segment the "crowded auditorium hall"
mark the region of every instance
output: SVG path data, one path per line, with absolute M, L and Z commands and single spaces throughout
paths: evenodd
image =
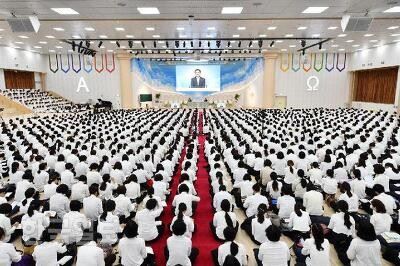
M 48 0 L 0 0 L 0 266 L 340 266 L 400 266 L 400 0 L 152 0 L 88 0 L 84 1 Z

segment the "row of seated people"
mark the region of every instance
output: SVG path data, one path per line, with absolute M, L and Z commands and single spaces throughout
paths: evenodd
M 64 112 L 81 111 L 86 109 L 86 107 L 78 106 L 67 100 L 59 97 L 57 97 L 48 92 L 34 89 L 8 89 L 6 90 L 0 90 L 1 94 L 13 100 L 18 102 L 27 107 L 31 109 L 36 113 L 57 113 Z
M 90 116 L 86 114 L 66 114 L 24 119 L 10 120 L 8 125 L 2 129 L 1 139 L 5 144 L 5 155 L 11 170 L 2 190 L 4 194 L 0 199 L 0 232 L 1 238 L 0 259 L 6 266 L 22 258 L 12 245 L 17 246 L 25 253 L 21 260 L 35 260 L 36 265 L 55 265 L 61 254 L 67 265 L 112 265 L 117 259 L 115 251 L 117 248 L 122 265 L 154 265 L 154 255 L 149 245 L 158 239 L 164 228 L 160 220 L 169 192 L 169 186 L 185 144 L 183 133 L 187 133 L 196 112 L 185 110 L 143 112 L 134 109 L 133 111 L 114 111 Z M 181 193 L 174 199 L 173 204 L 176 208 L 177 217 L 171 227 L 177 239 L 171 238 L 168 242 L 168 257 L 169 265 L 175 265 L 174 260 L 180 260 L 182 235 L 188 230 L 182 220 L 182 213 L 190 210 L 191 205 L 184 203 L 188 200 L 183 195 L 189 190 L 191 182 L 195 179 L 197 150 L 195 138 L 187 141 L 186 158 L 183 163 L 182 179 L 178 189 Z M 195 252 L 190 258 L 195 259 Z
M 399 264 L 398 249 L 390 241 L 389 237 L 399 231 L 398 210 L 396 187 L 399 174 L 397 118 L 387 113 L 381 112 L 376 113 L 359 110 L 319 110 L 302 110 L 272 111 L 264 131 L 257 127 L 258 113 L 253 110 L 209 110 L 208 129 L 210 136 L 206 146 L 206 153 L 210 161 L 212 193 L 214 194 L 214 208 L 220 210 L 222 200 L 227 199 L 231 206 L 244 209 L 247 218 L 240 226 L 250 236 L 254 243 L 262 246 L 269 242 L 265 231 L 271 224 L 280 227 L 282 232 L 294 241 L 296 249 L 305 245 L 310 236 L 310 228 L 321 227 L 324 235 L 334 247 L 341 262 L 346 265 L 381 265 L 381 246 L 385 258 L 395 264 Z M 356 227 L 365 225 L 365 221 L 380 241 L 373 237 L 371 241 L 356 236 Z M 354 132 L 344 136 L 331 134 L 328 130 L 340 124 L 347 125 L 349 122 L 354 128 Z M 308 133 L 303 127 L 302 121 L 296 123 L 296 116 L 315 122 L 309 125 L 323 129 Z M 216 237 L 222 239 L 224 227 L 216 229 Z M 306 258 L 297 252 L 297 262 L 303 263 Z M 354 254 L 354 247 L 358 250 L 368 250 L 367 254 Z M 227 180 L 221 168 L 225 167 L 231 180 Z M 266 258 L 258 253 L 256 258 L 262 260 Z M 368 141 L 363 138 L 362 131 L 368 132 L 365 136 Z M 267 259 L 262 265 L 270 265 Z M 306 131 L 296 130 L 297 126 Z M 310 140 L 304 137 L 311 134 Z M 362 129 L 357 130 L 360 123 Z M 354 113 L 361 114 L 354 117 Z M 229 208 L 225 206 L 225 213 Z

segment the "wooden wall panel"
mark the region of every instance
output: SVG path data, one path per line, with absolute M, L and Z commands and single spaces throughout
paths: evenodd
M 34 89 L 35 87 L 35 83 L 34 72 L 20 71 L 8 70 L 4 70 L 4 74 L 6 89 Z

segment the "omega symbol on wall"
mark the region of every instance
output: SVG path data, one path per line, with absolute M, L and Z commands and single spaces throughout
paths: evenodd
M 308 87 L 307 91 L 318 91 L 319 84 L 320 82 L 318 77 L 314 76 L 310 76 L 307 80 L 307 87 Z

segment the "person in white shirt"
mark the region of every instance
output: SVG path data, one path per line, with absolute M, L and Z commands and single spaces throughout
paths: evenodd
M 199 202 L 200 200 L 200 198 L 196 196 L 189 194 L 189 189 L 187 185 L 184 184 L 179 187 L 179 194 L 174 197 L 172 204 L 173 207 L 175 207 L 179 206 L 180 203 L 185 203 L 185 204 L 187 207 L 187 215 L 191 217 L 193 214 L 193 208 L 192 206 L 194 202 Z M 175 215 L 179 212 L 177 211 L 179 210 L 175 209 Z
M 373 199 L 377 199 L 381 201 L 385 206 L 386 212 L 390 215 L 392 215 L 397 208 L 396 202 L 395 201 L 393 197 L 389 195 L 384 192 L 384 188 L 382 185 L 378 184 L 376 184 L 375 186 L 374 184 L 373 191 L 374 191 L 376 195 Z M 369 213 L 372 213 L 372 209 L 370 210 L 365 210 Z
M 304 239 L 309 237 L 309 233 L 310 229 L 311 221 L 310 217 L 308 213 L 302 210 L 302 207 L 300 203 L 296 203 L 294 210 L 290 215 L 288 226 L 292 229 L 291 236 L 291 237 L 295 242 L 302 238 Z
M 312 222 L 315 223 L 319 223 L 328 224 L 329 222 L 329 218 L 323 216 L 324 212 L 323 206 L 324 204 L 323 196 L 320 192 L 316 191 L 314 186 L 311 182 L 307 186 L 307 192 L 304 194 L 303 199 L 303 205 L 306 209 L 306 212 L 309 213 Z
M 146 249 L 145 242 L 143 239 L 138 236 L 138 226 L 135 222 L 131 220 L 126 225 L 123 231 L 124 237 L 120 241 L 118 245 L 118 249 L 121 260 L 121 264 L 125 266 L 131 266 L 152 265 L 154 262 L 154 254 L 148 253 Z
M 100 198 L 104 200 L 108 200 L 112 198 L 113 192 L 113 190 L 117 189 L 118 185 L 114 183 L 111 182 L 111 178 L 109 174 L 104 174 L 102 178 L 103 182 L 100 184 L 99 189 Z
M 385 232 L 389 232 L 391 229 L 392 221 L 393 223 L 392 218 L 386 211 L 385 205 L 379 200 L 374 198 L 371 202 L 372 210 L 373 208 L 373 213 L 371 217 L 370 218 L 370 222 L 374 227 L 376 235 L 379 235 Z
M 14 223 L 14 225 L 11 224 L 11 221 L 9 217 L 12 211 L 12 207 L 11 205 L 7 203 L 2 203 L 4 204 L 0 204 L 0 227 L 4 232 L 4 236 L 1 241 L 6 242 L 10 242 L 10 243 L 14 241 L 18 235 L 15 231 L 15 227 L 18 226 L 18 223 Z
M 141 197 L 140 184 L 138 183 L 136 175 L 132 174 L 131 175 L 127 177 L 125 183 L 124 181 L 124 185 L 126 189 L 126 196 L 133 202 L 140 202 Z
M 83 199 L 83 210 L 86 217 L 92 221 L 97 221 L 98 217 L 103 213 L 102 200 L 98 197 L 99 193 L 98 189 L 98 185 L 94 184 L 92 184 L 89 188 L 89 192 L 90 196 Z
M 89 196 L 89 188 L 87 184 L 86 185 L 87 180 L 86 176 L 83 175 L 78 178 L 79 181 L 76 183 L 72 185 L 71 192 L 71 200 L 77 200 L 81 202 L 82 202 L 84 198 Z
M 282 189 L 282 196 L 277 199 L 277 208 L 279 209 L 278 216 L 282 219 L 289 218 L 294 209 L 296 202 L 295 198 L 291 196 L 292 192 L 288 186 L 284 186 Z
M 131 202 L 131 200 L 124 194 L 126 194 L 126 190 L 125 186 L 119 186 L 116 191 L 116 193 L 118 196 L 114 198 L 114 200 L 116 204 L 116 208 L 114 214 L 118 216 L 120 220 L 121 223 L 124 223 L 135 216 L 134 206 Z
M 352 192 L 356 194 L 360 200 L 366 197 L 366 191 L 365 193 L 366 188 L 366 184 L 365 180 L 361 178 L 361 171 L 358 169 L 354 169 L 353 173 L 354 177 L 354 179 L 350 181 L 351 189 L 352 187 Z
M 36 266 L 40 266 L 57 265 L 57 260 L 58 262 L 57 256 L 58 254 L 62 254 L 66 252 L 67 248 L 60 243 L 55 241 L 52 241 L 51 235 L 46 229 L 42 234 L 40 239 L 41 243 L 40 245 L 35 246 L 32 256 L 36 263 Z
M 389 177 L 384 174 L 385 172 L 385 168 L 383 165 L 379 164 L 375 164 L 373 167 L 375 176 L 374 177 L 374 185 L 379 184 L 383 186 L 386 193 L 390 191 L 389 185 L 389 181 L 390 181 Z
M 73 165 L 69 163 L 68 163 L 66 164 L 65 165 L 65 170 L 63 170 L 60 174 L 61 182 L 62 184 L 66 184 L 68 187 L 69 188 L 73 187 L 71 186 L 77 181 L 74 179 L 75 175 L 73 167 Z
M 349 207 L 349 212 L 352 213 L 358 213 L 359 199 L 357 195 L 352 193 L 351 190 L 350 184 L 346 182 L 343 182 L 340 186 L 340 190 L 341 194 L 338 199 L 338 200 L 342 200 L 346 201 Z
M 215 194 L 213 198 L 213 206 L 216 211 L 220 211 L 221 209 L 221 205 L 222 201 L 226 199 L 227 200 L 233 205 L 234 202 L 232 194 L 226 191 L 226 187 L 225 185 L 221 185 L 218 192 L 216 193 Z
M 70 202 L 69 198 L 70 192 L 67 185 L 66 184 L 62 184 L 58 186 L 56 190 L 56 194 L 50 197 L 49 203 L 49 207 L 50 211 L 55 211 L 57 215 L 58 218 L 62 219 L 65 214 L 69 211 Z
M 235 241 L 234 240 L 236 236 L 236 232 L 234 228 L 230 227 L 226 227 L 224 230 L 224 235 L 226 242 L 218 247 L 218 249 L 212 251 L 212 255 L 215 265 L 225 265 L 226 259 L 229 256 L 234 256 L 239 263 L 238 265 L 242 266 L 247 265 L 247 255 L 246 249 L 244 245 Z
M 328 240 L 324 238 L 323 229 L 320 224 L 313 224 L 311 228 L 312 238 L 309 238 L 304 241 L 303 247 L 301 250 L 301 255 L 305 256 L 302 261 L 306 260 L 305 261 L 307 266 L 322 265 L 331 266 L 330 259 L 330 245 Z M 302 257 L 296 254 L 298 259 Z
M 192 238 L 192 234 L 193 234 L 195 228 L 193 219 L 185 214 L 187 210 L 187 208 L 186 204 L 182 203 L 180 203 L 178 207 L 178 214 L 173 218 L 170 226 L 170 230 L 172 231 L 172 227 L 175 222 L 179 221 L 183 221 L 186 225 L 186 229 L 185 236 L 189 237 L 187 238 Z
M 0 265 L 6 265 L 6 266 L 10 265 L 14 262 L 15 263 L 19 262 L 21 259 L 21 253 L 17 252 L 13 244 L 7 243 L 6 242 L 8 241 L 4 241 L 6 236 L 5 231 L 0 226 Z
M 47 183 L 44 187 L 43 198 L 43 200 L 49 200 L 51 196 L 53 196 L 56 192 L 59 182 L 59 174 L 56 172 L 52 172 L 52 173 L 50 176 L 48 184 Z
M 212 224 L 210 222 L 211 229 L 214 235 L 214 236 L 217 240 L 224 241 L 225 239 L 223 232 L 226 227 L 232 227 L 238 229 L 238 224 L 237 220 L 236 215 L 232 210 L 232 206 L 228 199 L 224 199 L 221 203 L 221 210 L 216 212 L 214 215 Z
M 96 242 L 92 241 L 91 241 L 86 244 L 82 246 L 78 247 L 77 254 L 76 266 L 103 266 L 105 265 L 104 254 L 103 249 L 97 246 Z
M 322 180 L 322 185 L 323 191 L 325 194 L 326 195 L 325 198 L 328 203 L 335 200 L 334 199 L 337 190 L 338 184 L 337 180 L 334 177 L 334 172 L 332 169 L 328 169 L 326 172 L 326 178 L 325 176 Z
M 142 238 L 146 241 L 150 241 L 155 240 L 163 233 L 164 226 L 162 225 L 161 221 L 155 221 L 160 216 L 163 209 L 161 208 L 157 208 L 158 204 L 157 200 L 151 197 L 145 204 L 145 208 L 137 212 L 135 219 L 138 225 L 138 229 L 139 235 Z
M 246 216 L 249 217 L 256 215 L 258 206 L 263 203 L 268 207 L 268 199 L 264 196 L 260 194 L 260 191 L 261 189 L 259 184 L 255 184 L 254 183 L 253 188 L 254 195 L 247 197 L 243 205 L 246 210 Z
M 381 247 L 380 243 L 377 239 L 373 225 L 367 221 L 361 220 L 358 225 L 357 236 L 359 237 L 353 239 L 346 253 L 350 261 L 352 266 L 361 266 L 372 265 L 377 266 L 382 265 L 381 256 Z
M 289 249 L 286 243 L 280 240 L 281 234 L 280 229 L 273 225 L 269 226 L 266 231 L 268 241 L 262 243 L 259 249 L 254 251 L 256 259 L 264 266 L 268 266 L 272 265 L 277 266 L 287 266 L 291 256 Z
M 79 176 L 86 175 L 89 170 L 89 167 L 87 163 L 86 162 L 86 156 L 84 155 L 83 155 L 79 156 L 79 158 L 80 162 L 75 165 L 76 176 Z
M 71 211 L 64 215 L 62 223 L 61 238 L 65 244 L 69 245 L 70 244 L 77 243 L 81 241 L 83 236 L 83 230 L 90 228 L 90 222 L 84 214 L 80 213 L 81 205 L 80 201 L 72 200 L 70 206 Z
M 49 216 L 39 212 L 40 207 L 40 203 L 37 199 L 31 202 L 27 212 L 21 219 L 22 233 L 23 231 L 22 239 L 24 244 L 31 245 L 35 243 L 39 240 L 44 230 L 50 225 L 50 221 Z
M 44 185 L 48 183 L 49 177 L 49 173 L 46 171 L 47 165 L 46 163 L 41 163 L 38 170 L 34 175 L 34 177 L 33 182 L 37 191 L 42 192 L 44 188 Z
M 186 225 L 183 221 L 178 221 L 173 224 L 172 229 L 173 235 L 168 238 L 167 240 L 166 257 L 167 261 L 166 265 L 169 266 L 181 265 L 184 266 L 189 266 L 193 264 L 199 252 L 197 248 L 192 247 L 192 243 L 191 239 L 185 236 L 186 229 Z
M 95 163 L 94 163 L 90 165 L 88 173 L 86 175 L 87 179 L 87 183 L 89 187 L 93 184 L 100 184 L 102 181 L 102 177 L 100 173 L 98 171 L 98 165 Z
M 113 200 L 107 200 L 105 206 L 106 210 L 99 216 L 98 221 L 97 228 L 97 232 L 101 239 L 100 244 L 113 245 L 118 242 L 118 234 L 121 233 L 121 227 L 118 216 L 114 215 L 113 212 L 115 209 L 116 205 Z
M 252 219 L 251 224 L 251 232 L 247 232 L 255 243 L 260 245 L 266 241 L 267 241 L 266 233 L 266 229 L 272 224 L 269 218 L 266 218 L 267 208 L 265 204 L 260 204 L 258 208 L 258 211 L 257 216 Z
M 281 182 L 277 181 L 277 176 L 275 172 L 271 172 L 270 176 L 271 180 L 271 181 L 268 182 L 266 186 L 266 190 L 269 194 L 272 199 L 278 199 L 281 195 L 282 186 L 283 186 Z

